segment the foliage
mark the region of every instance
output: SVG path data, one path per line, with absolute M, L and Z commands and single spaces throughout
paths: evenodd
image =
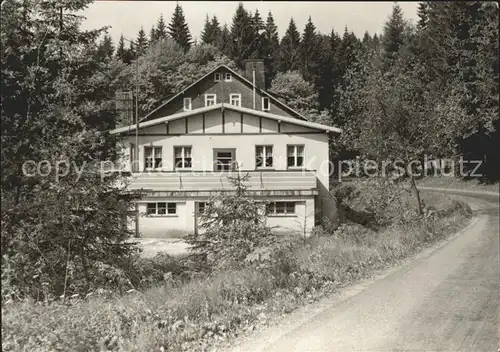
M 186 241 L 191 247 L 195 259 L 202 262 L 208 262 L 217 268 L 232 266 L 238 266 L 254 250 L 272 242 L 271 228 L 266 225 L 265 206 L 246 194 L 245 182 L 250 178 L 248 174 L 242 177 L 230 178 L 235 188 L 234 194 L 221 193 L 208 201 L 204 212 L 200 218 L 200 230 L 198 234 L 189 235 Z
M 111 76 L 104 73 L 110 62 L 95 59 L 98 48 L 97 40 L 105 29 L 86 31 L 79 30 L 81 18 L 74 13 L 88 6 L 88 1 L 75 0 L 64 3 L 62 19 L 58 7 L 52 3 L 33 1 L 9 1 L 3 4 L 1 38 L 2 50 L 2 96 L 1 105 L 2 127 L 1 181 L 2 271 L 3 294 L 41 299 L 77 292 L 85 292 L 99 284 L 101 277 L 98 267 L 103 265 L 109 268 L 136 250 L 135 245 L 124 242 L 132 234 L 123 226 L 130 215 L 130 204 L 135 195 L 127 195 L 115 186 L 120 176 L 100 174 L 98 161 L 113 160 L 115 141 L 104 132 L 114 126 L 116 117 L 110 87 Z
M 304 80 L 299 71 L 290 71 L 285 73 L 279 73 L 273 81 L 272 85 L 269 91 L 271 93 L 298 112 L 307 113 L 311 110 L 317 108 L 317 102 L 318 96 L 312 84 Z

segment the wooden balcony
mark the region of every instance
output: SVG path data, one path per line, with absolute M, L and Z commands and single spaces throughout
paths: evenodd
M 220 191 L 232 191 L 236 188 L 230 181 L 228 177 L 238 177 L 238 172 L 234 171 L 230 172 L 192 171 L 187 172 L 165 172 L 135 173 L 130 176 L 128 187 L 129 190 L 141 190 L 147 193 L 152 193 L 156 194 L 161 193 L 166 196 L 170 196 L 182 193 L 188 193 L 191 195 L 204 195 L 207 193 L 211 194 Z M 317 182 L 315 171 L 303 170 L 268 171 L 244 171 L 239 171 L 241 177 L 248 173 L 250 179 L 245 183 L 250 194 L 269 195 L 313 195 L 317 194 Z

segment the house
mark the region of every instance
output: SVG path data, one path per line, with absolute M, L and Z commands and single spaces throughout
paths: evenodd
M 308 234 L 317 221 L 323 217 L 335 218 L 334 198 L 329 194 L 329 139 L 341 133 L 340 129 L 311 122 L 303 116 L 278 100 L 263 89 L 265 80 L 263 62 L 259 60 L 247 60 L 244 77 L 225 65 L 221 65 L 144 117 L 140 123 L 136 134 L 136 125 L 117 128 L 110 132 L 120 136 L 120 147 L 123 151 L 122 167 L 132 173 L 129 190 L 142 190 L 144 196 L 137 203 L 136 232 L 139 236 L 160 238 L 174 234 L 199 232 L 199 215 L 203 212 L 207 199 L 220 191 L 230 191 L 234 189 L 227 177 L 231 176 L 249 174 L 248 191 L 253 197 L 267 203 L 267 220 L 269 225 L 276 226 L 278 231 L 291 231 Z M 136 158 L 136 139 L 138 143 L 138 158 Z

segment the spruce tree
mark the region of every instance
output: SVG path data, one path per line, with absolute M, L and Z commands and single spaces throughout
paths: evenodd
M 318 60 L 321 54 L 321 40 L 319 36 L 316 32 L 316 29 L 312 21 L 310 16 L 305 27 L 301 42 L 300 43 L 301 65 L 301 71 L 305 79 L 311 83 L 316 84 L 320 74 L 318 70 L 319 66 L 318 64 Z
M 174 13 L 168 26 L 168 33 L 172 38 L 176 42 L 182 47 L 186 53 L 192 45 L 192 37 L 185 19 L 182 7 L 178 3 L 175 8 Z
M 155 26 L 153 25 L 150 31 L 149 38 L 149 44 L 151 44 L 157 41 L 158 37 L 157 36 Z
M 167 28 L 165 23 L 164 20 L 163 14 L 161 14 L 159 19 L 158 19 L 155 31 L 155 39 L 157 40 L 161 40 L 167 38 Z
M 389 18 L 384 27 L 383 36 L 383 40 L 384 56 L 386 60 L 389 67 L 393 61 L 396 57 L 399 50 L 401 49 L 405 42 L 405 32 L 407 24 L 406 20 L 404 19 L 402 11 L 399 5 L 395 4 L 393 8 L 392 12 Z
M 239 4 L 233 17 L 230 33 L 229 50 L 230 57 L 239 67 L 243 67 L 243 61 L 249 57 L 252 52 L 252 46 L 255 39 L 253 25 L 252 27 L 253 21 L 248 12 L 244 8 L 242 3 Z
M 232 48 L 230 44 L 231 38 L 231 34 L 226 23 L 224 25 L 217 38 L 217 39 L 216 43 L 219 50 L 225 55 L 229 57 L 231 56 L 231 48 Z
M 300 65 L 300 35 L 294 21 L 292 17 L 288 28 L 284 36 L 281 41 L 279 50 L 278 69 L 281 72 L 293 71 L 299 69 Z
M 209 44 L 213 44 L 213 33 L 211 23 L 209 20 L 208 14 L 207 13 L 205 20 L 204 27 L 201 33 L 201 39 L 202 43 Z
M 137 46 L 136 50 L 137 50 L 139 56 L 143 55 L 146 51 L 148 46 L 148 42 L 145 31 L 144 30 L 142 26 L 141 25 L 140 31 L 139 29 L 137 40 L 136 39 Z
M 263 48 L 264 34 L 265 26 L 263 21 L 258 10 L 257 9 L 252 17 L 253 40 L 251 45 L 251 49 L 249 49 L 251 58 L 263 58 L 264 53 Z
M 116 58 L 117 58 L 123 62 L 125 63 L 127 59 L 127 50 L 125 47 L 125 41 L 123 35 L 123 33 L 120 37 L 117 48 L 116 53 Z
M 279 40 L 278 29 L 274 22 L 273 14 L 269 12 L 267 17 L 263 35 L 262 48 L 262 56 L 264 60 L 266 73 L 266 87 L 269 87 L 272 80 L 277 73 L 277 62 L 279 51 Z
M 97 56 L 98 60 L 107 61 L 112 58 L 112 57 L 114 53 L 114 47 L 112 39 L 110 35 L 106 33 L 103 38 L 101 42 L 99 44 L 97 51 Z

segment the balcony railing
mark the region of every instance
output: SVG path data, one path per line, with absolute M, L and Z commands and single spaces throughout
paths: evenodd
M 238 177 L 238 172 L 234 171 L 228 172 L 192 171 L 194 172 L 177 172 L 135 173 L 130 176 L 129 190 L 164 191 L 172 191 L 176 192 L 189 191 L 205 191 L 234 190 L 235 188 L 228 177 Z M 315 171 L 303 170 L 265 171 L 247 171 L 239 170 L 240 178 L 248 173 L 249 177 L 245 184 L 250 191 L 263 191 L 290 190 L 311 191 L 317 189 L 317 183 Z

